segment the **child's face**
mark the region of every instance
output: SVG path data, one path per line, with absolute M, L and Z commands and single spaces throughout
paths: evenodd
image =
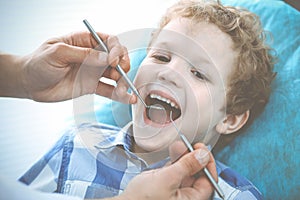
M 233 66 L 236 54 L 232 49 L 232 43 L 231 39 L 214 25 L 203 22 L 195 24 L 188 19 L 184 18 L 178 18 L 169 22 L 163 29 L 152 43 L 146 57 L 142 63 L 136 75 L 135 84 L 148 105 L 154 104 L 159 105 L 163 105 L 166 110 L 165 115 L 155 111 L 147 115 L 147 111 L 141 102 L 133 106 L 133 132 L 135 139 L 137 145 L 146 151 L 157 151 L 169 146 L 174 140 L 179 138 L 169 118 L 171 109 L 173 114 L 172 118 L 180 129 L 192 143 L 201 141 L 209 144 L 212 137 L 220 135 L 216 131 L 216 125 L 224 120 L 225 116 L 225 93 L 229 75 L 233 72 Z

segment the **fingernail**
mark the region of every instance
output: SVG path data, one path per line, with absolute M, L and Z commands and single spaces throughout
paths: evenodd
M 196 159 L 197 159 L 200 164 L 204 166 L 208 163 L 209 159 L 209 152 L 207 150 L 203 149 L 199 149 L 195 151 L 197 152 L 194 154 Z
M 130 104 L 135 104 L 136 103 L 136 99 L 135 95 L 131 94 L 130 100 Z

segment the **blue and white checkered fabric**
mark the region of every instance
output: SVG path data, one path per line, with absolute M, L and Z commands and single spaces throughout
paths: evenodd
M 26 172 L 19 180 L 35 189 L 46 192 L 54 192 L 86 198 L 101 198 L 115 196 L 122 192 L 132 178 L 143 171 L 158 168 L 164 166 L 169 159 L 166 159 L 149 166 L 146 162 L 130 151 L 132 137 L 127 132 L 129 125 L 122 130 L 116 127 L 102 124 L 83 124 L 79 127 L 73 128 L 65 133 L 61 139 L 55 144 L 53 148 Z M 217 161 L 217 169 L 219 176 L 219 184 L 226 194 L 226 199 L 262 199 L 261 194 L 253 185 L 253 184 L 233 171 L 229 168 L 221 163 Z M 214 199 L 218 199 L 217 194 Z

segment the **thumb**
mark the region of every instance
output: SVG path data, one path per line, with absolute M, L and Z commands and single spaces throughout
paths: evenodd
M 205 148 L 204 147 L 196 150 L 185 155 L 172 165 L 169 167 L 173 167 L 174 173 L 178 173 L 182 175 L 182 179 L 186 177 L 192 176 L 204 168 L 208 163 L 210 159 L 209 151 Z
M 59 53 L 64 57 L 67 63 L 67 64 L 72 63 L 81 64 L 83 63 L 88 66 L 97 67 L 106 67 L 109 65 L 108 62 L 108 55 L 106 52 L 95 50 L 91 48 L 87 48 L 69 45 L 65 43 L 65 48 L 60 52 Z

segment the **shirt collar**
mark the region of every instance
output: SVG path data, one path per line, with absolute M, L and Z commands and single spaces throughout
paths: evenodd
M 104 150 L 112 148 L 119 146 L 123 147 L 126 152 L 133 158 L 140 160 L 144 165 L 145 166 L 144 170 L 151 169 L 159 168 L 164 166 L 170 159 L 168 158 L 158 162 L 151 165 L 148 165 L 146 162 L 131 151 L 134 139 L 132 135 L 132 128 L 133 122 L 131 121 L 121 129 L 119 131 L 111 132 L 107 134 L 104 134 L 104 136 L 101 141 L 96 144 L 95 147 L 99 150 Z
M 132 145 L 132 137 L 130 132 L 129 134 L 129 129 L 131 128 L 132 122 L 130 122 L 124 127 L 118 131 L 113 131 L 112 133 L 110 130 L 108 134 L 103 134 L 103 136 L 102 140 L 98 142 L 95 146 L 98 149 L 105 149 L 112 148 L 118 146 L 123 146 L 126 150 L 130 150 L 130 149 Z
M 133 122 L 131 121 L 121 129 L 118 131 L 114 129 L 115 130 L 111 131 L 110 128 L 108 132 L 103 134 L 104 135 L 101 141 L 94 145 L 98 150 L 103 150 L 113 148 L 117 146 L 122 146 L 125 150 L 128 153 L 133 157 L 142 161 L 145 163 L 147 169 L 153 169 L 163 167 L 170 159 L 171 158 L 167 158 L 163 160 L 149 166 L 147 165 L 145 161 L 144 161 L 133 153 L 132 151 L 131 153 L 132 142 L 133 144 L 132 128 Z M 218 174 L 219 175 L 224 170 L 223 168 L 227 166 L 221 164 L 220 162 L 216 162 L 216 166 Z

